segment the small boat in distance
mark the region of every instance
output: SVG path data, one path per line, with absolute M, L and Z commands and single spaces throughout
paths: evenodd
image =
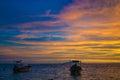
M 71 76 L 80 76 L 81 74 L 82 69 L 81 66 L 81 62 L 77 60 L 72 60 L 73 65 L 70 67 L 70 72 Z M 79 64 L 80 62 L 80 66 Z
M 14 73 L 27 72 L 30 70 L 30 66 L 28 65 L 24 65 L 22 62 L 22 60 L 18 60 L 20 61 L 15 61 L 14 68 L 13 66 L 13 71 Z

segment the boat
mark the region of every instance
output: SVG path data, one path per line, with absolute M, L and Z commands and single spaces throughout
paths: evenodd
M 20 61 L 15 61 L 15 63 L 13 69 L 14 74 L 15 73 L 26 72 L 30 71 L 30 67 L 31 69 L 30 65 L 24 65 L 22 62 L 22 60 L 18 60 Z
M 77 60 L 73 60 L 72 62 L 73 64 L 70 68 L 70 72 L 71 76 L 80 76 L 81 74 L 82 69 L 81 64 L 81 62 Z M 79 64 L 80 64 L 80 65 L 79 66 Z

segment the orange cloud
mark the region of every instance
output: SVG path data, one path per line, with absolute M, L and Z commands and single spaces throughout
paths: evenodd
M 50 61 L 49 60 L 54 62 L 56 60 L 61 61 L 65 61 L 73 59 L 77 56 L 76 58 L 83 61 L 84 62 L 120 62 L 120 0 L 94 0 L 94 2 L 91 2 L 91 0 L 75 0 L 75 2 L 67 6 L 62 10 L 60 14 L 56 15 L 51 15 L 49 10 L 46 15 L 43 16 L 49 16 L 57 18 L 57 20 L 53 21 L 45 21 L 41 22 L 41 21 L 29 23 L 30 22 L 17 25 L 14 26 L 16 26 L 24 28 L 29 28 L 35 26 L 47 26 L 52 27 L 65 24 L 66 26 L 59 29 L 54 29 L 54 28 L 47 30 L 49 29 L 39 30 L 21 30 L 21 32 L 25 33 L 29 32 L 37 34 L 40 34 L 46 32 L 58 32 L 63 33 L 66 35 L 62 36 L 57 35 L 57 36 L 67 38 L 66 39 L 65 41 L 46 41 L 42 42 L 38 41 L 39 42 L 27 41 L 23 40 L 17 41 L 9 41 L 18 44 L 22 44 L 29 45 L 29 47 L 27 46 L 22 47 L 18 46 L 14 48 L 11 47 L 7 48 L 3 48 L 0 53 L 10 53 L 18 55 L 22 53 L 25 57 L 26 56 L 32 57 L 34 54 L 34 57 L 38 57 L 36 61 L 43 60 L 44 62 L 43 58 L 41 57 L 46 56 L 51 59 L 46 59 L 46 61 Z M 33 38 L 38 37 L 38 36 L 26 34 L 27 35 L 19 35 L 15 37 L 22 38 Z M 38 17 L 39 15 L 38 16 L 34 16 L 34 17 Z M 52 35 L 55 36 L 56 36 L 56 35 Z M 41 58 L 42 58 L 42 59 L 38 59 Z

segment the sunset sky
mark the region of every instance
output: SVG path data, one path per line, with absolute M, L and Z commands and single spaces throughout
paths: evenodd
M 83 62 L 90 63 L 109 62 L 107 63 L 114 62 L 119 62 L 120 64 L 120 0 L 0 0 L 0 63 L 7 63 L 11 62 L 15 60 L 24 60 L 25 62 L 34 63 L 49 63 L 64 62 L 69 61 L 75 59 L 81 60 Z

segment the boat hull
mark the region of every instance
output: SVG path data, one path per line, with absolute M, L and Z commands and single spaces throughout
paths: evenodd
M 80 76 L 81 74 L 81 70 L 83 69 L 79 66 L 73 65 L 70 69 L 70 74 L 73 76 Z
M 71 73 L 71 76 L 80 76 L 81 75 L 81 71 L 71 71 L 70 75 Z
M 13 72 L 15 73 L 26 72 L 30 71 L 30 66 L 23 66 L 25 67 L 17 68 L 13 68 Z

